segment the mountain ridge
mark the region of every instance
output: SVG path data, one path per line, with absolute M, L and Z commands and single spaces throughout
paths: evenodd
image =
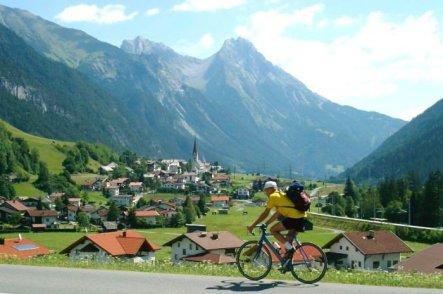
M 46 56 L 60 61 L 79 71 L 105 91 L 116 97 L 116 102 L 122 110 L 132 114 L 136 128 L 145 128 L 148 136 L 139 143 L 131 143 L 134 150 L 142 155 L 148 153 L 142 142 L 150 144 L 151 156 L 174 156 L 185 157 L 190 153 L 193 137 L 197 138 L 207 157 L 236 169 L 260 170 L 266 173 L 281 173 L 291 165 L 297 176 L 323 177 L 352 164 L 368 154 L 389 136 L 406 123 L 383 115 L 336 104 L 312 92 L 301 82 L 266 60 L 249 41 L 240 38 L 227 40 L 218 52 L 204 60 L 178 54 L 165 46 L 151 41 L 145 49 L 135 48 L 137 42 L 142 42 L 142 36 L 122 43 L 124 50 L 96 40 L 82 32 L 77 32 L 59 27 L 50 30 L 54 24 L 38 18 L 14 21 L 21 18 L 20 11 L 0 7 L 0 15 L 5 23 L 37 51 Z M 69 48 L 63 42 L 62 51 L 57 43 L 49 40 L 60 40 L 62 31 L 64 40 L 74 39 Z M 69 36 L 78 33 L 82 38 Z M 23 32 L 32 32 L 32 38 Z

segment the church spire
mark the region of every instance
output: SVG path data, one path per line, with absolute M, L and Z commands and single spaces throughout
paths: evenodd
M 197 147 L 196 136 L 194 139 L 193 154 L 193 158 L 194 162 L 198 162 L 198 151 Z

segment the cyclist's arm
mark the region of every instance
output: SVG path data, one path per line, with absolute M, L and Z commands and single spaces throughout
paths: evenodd
M 257 220 L 253 222 L 250 226 L 247 227 L 249 232 L 252 232 L 256 225 L 260 223 L 264 220 L 266 219 L 269 214 L 271 209 L 270 208 L 266 208 L 260 215 L 257 219 Z
M 279 212 L 275 212 L 266 222 L 267 227 L 268 226 L 278 218 L 281 214 Z

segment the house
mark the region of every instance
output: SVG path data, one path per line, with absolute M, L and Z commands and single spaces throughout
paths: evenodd
M 36 228 L 56 228 L 57 224 L 57 220 L 58 212 L 53 210 L 28 210 L 25 214 L 25 216 L 32 225 Z M 38 225 L 36 226 L 33 225 Z
M 9 218 L 14 214 L 19 213 L 15 210 L 12 210 L 12 209 L 0 206 L 0 222 L 8 222 Z
M 33 197 L 21 196 L 23 197 L 19 197 L 19 201 L 24 205 L 30 208 L 34 208 L 38 206 L 39 201 L 40 200 L 34 197 Z
M 412 252 L 412 249 L 393 233 L 389 231 L 370 231 L 366 232 L 346 232 L 338 235 L 322 247 L 330 250 L 327 254 L 329 264 L 331 264 L 337 267 L 356 268 L 372 270 L 387 270 L 400 261 L 401 253 L 407 253 Z
M 107 220 L 108 210 L 106 207 L 102 206 L 98 208 L 91 212 L 91 218 L 90 216 L 91 221 L 95 223 L 96 224 L 100 224 L 105 221 Z
M 0 238 L 0 258 L 5 257 L 10 257 L 14 258 L 21 259 L 29 258 L 35 256 L 40 256 L 54 253 L 47 248 L 34 242 L 34 241 L 24 238 L 22 238 L 19 234 L 19 238 L 14 239 L 10 239 Z
M 117 166 L 118 168 L 118 164 L 114 162 L 109 163 L 108 165 L 104 166 L 100 166 L 100 168 L 103 172 L 107 173 L 112 172 Z
M 421 251 L 414 254 L 407 259 L 395 265 L 393 269 L 399 272 L 403 272 L 414 273 L 416 272 L 428 274 L 438 274 L 443 275 L 443 243 L 437 243 Z
M 150 225 L 155 225 L 157 222 L 157 217 L 161 216 L 160 215 L 156 210 L 152 210 L 146 211 L 137 210 L 136 212 L 135 210 L 135 215 L 138 220 Z
M 131 192 L 138 193 L 142 193 L 144 189 L 143 188 L 143 182 L 130 182 L 129 184 L 129 188 Z
M 60 252 L 60 254 L 67 254 L 71 260 L 87 260 L 110 261 L 114 258 L 118 258 L 129 261 L 136 262 L 155 262 L 155 252 L 161 248 L 136 231 L 132 230 L 126 231 L 119 231 L 106 233 L 86 235 L 76 241 Z
M 211 196 L 211 202 L 214 207 L 228 207 L 229 205 L 229 196 L 225 195 L 221 196 Z
M 107 179 L 107 177 L 99 178 L 100 177 L 93 179 L 87 181 L 81 185 L 81 187 L 83 190 L 96 191 L 101 191 Z
M 237 199 L 242 199 L 244 200 L 249 199 L 250 193 L 249 189 L 244 187 L 241 187 L 237 189 L 237 191 L 236 195 Z
M 20 213 L 22 214 L 29 210 L 30 208 L 22 204 L 20 201 L 13 200 L 11 201 L 6 201 L 0 205 L 0 207 L 6 208 Z
M 109 201 L 114 202 L 119 206 L 130 207 L 134 205 L 134 196 L 130 195 L 117 195 L 109 198 Z
M 201 262 L 204 261 L 218 264 L 223 263 L 235 263 L 235 250 L 241 246 L 244 242 L 231 233 L 226 231 L 222 232 L 217 232 L 195 231 L 196 232 L 186 233 L 181 235 L 164 244 L 163 246 L 171 246 L 171 262 L 176 263 L 183 261 Z
M 120 193 L 120 187 L 116 185 L 111 185 L 104 187 L 105 194 L 109 197 L 118 196 Z
M 68 198 L 68 201 L 70 205 L 74 205 L 78 207 L 82 206 L 81 205 L 81 198 Z

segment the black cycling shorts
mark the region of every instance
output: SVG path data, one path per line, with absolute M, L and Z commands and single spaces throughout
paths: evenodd
M 283 226 L 288 230 L 295 229 L 295 231 L 300 232 L 304 232 L 305 218 L 285 218 L 282 222 Z

